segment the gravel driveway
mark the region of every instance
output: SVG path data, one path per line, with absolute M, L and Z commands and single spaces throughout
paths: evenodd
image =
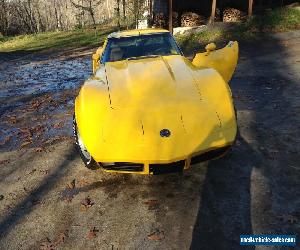
M 300 31 L 274 35 L 258 41 L 241 43 L 241 53 L 238 68 L 231 84 L 237 111 L 240 134 L 232 151 L 223 158 L 212 162 L 195 165 L 185 173 L 151 176 L 108 174 L 101 171 L 94 172 L 85 169 L 75 149 L 71 135 L 73 99 L 82 80 L 86 77 L 80 70 L 87 71 L 89 56 L 82 54 L 67 59 L 62 56 L 51 58 L 47 54 L 23 55 L 0 54 L 1 89 L 0 102 L 1 127 L 0 174 L 0 249 L 191 249 L 245 249 L 239 246 L 239 234 L 297 234 L 299 248 L 300 224 L 300 40 Z M 61 83 L 46 75 L 48 64 L 57 79 L 62 75 L 65 80 Z M 37 88 L 32 92 L 24 82 L 34 78 Z M 9 90 L 14 82 L 23 87 L 13 96 Z M 39 83 L 46 82 L 49 77 L 53 80 L 53 88 Z M 67 75 L 60 71 L 63 66 L 67 68 Z M 23 70 L 24 74 L 13 74 Z M 41 73 L 36 75 L 35 68 Z M 265 249 L 279 249 L 269 247 Z

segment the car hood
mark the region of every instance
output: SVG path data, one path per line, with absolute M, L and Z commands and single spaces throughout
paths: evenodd
M 196 102 L 200 100 L 199 94 L 190 69 L 190 65 L 183 56 L 167 56 L 166 57 L 146 58 L 135 60 L 126 60 L 118 62 L 108 63 L 105 65 L 105 69 L 108 82 L 111 107 L 115 109 L 152 106 L 152 107 L 163 106 L 176 103 L 181 102 L 187 99 L 195 98 Z
M 209 91 L 208 86 L 217 81 L 223 81 L 221 76 L 213 69 L 195 67 L 185 58 L 181 56 L 165 56 L 167 57 L 148 58 L 107 63 L 95 75 L 100 79 L 106 77 L 107 81 L 98 82 L 87 84 L 81 92 L 81 98 L 83 105 L 77 105 L 77 109 L 81 110 L 82 116 L 77 119 L 85 145 L 94 158 L 100 162 L 141 162 L 145 161 L 152 162 L 163 162 L 174 161 L 185 158 L 187 155 L 221 145 L 225 145 L 233 136 L 234 131 L 226 134 L 215 104 L 209 94 L 219 91 Z M 169 136 L 162 135 L 161 132 L 168 130 Z M 222 102 L 224 96 L 220 95 L 216 98 Z M 85 94 L 85 89 L 91 91 Z

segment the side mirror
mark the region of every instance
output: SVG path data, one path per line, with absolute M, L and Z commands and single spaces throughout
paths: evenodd
M 99 61 L 101 57 L 103 50 L 103 48 L 101 47 L 97 49 L 96 54 L 95 52 L 92 56 L 92 69 L 94 75 L 96 71 L 100 66 L 100 62 Z
M 216 48 L 216 44 L 215 43 L 211 43 L 207 45 L 206 46 L 205 48 L 207 53 L 208 53 L 215 50 Z

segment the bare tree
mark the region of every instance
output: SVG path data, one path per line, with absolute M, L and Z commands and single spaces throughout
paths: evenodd
M 6 0 L 1 0 L 0 3 L 1 10 L 0 13 L 0 34 L 2 30 L 2 32 L 5 36 L 7 33 L 8 27 L 8 23 L 7 8 L 7 4 Z
M 81 4 L 73 2 L 75 1 L 73 0 L 71 0 L 71 2 L 74 7 L 82 9 L 84 11 L 88 12 L 91 17 L 93 24 L 94 28 L 96 27 L 95 12 L 95 8 L 103 1 L 101 0 L 96 0 L 98 1 L 90 0 L 82 0 L 82 2 Z
M 119 30 L 121 29 L 120 16 L 120 0 L 115 0 L 117 1 L 117 5 L 116 9 L 117 13 L 117 22 Z

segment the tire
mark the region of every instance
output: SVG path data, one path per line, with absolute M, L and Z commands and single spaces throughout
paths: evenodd
M 97 163 L 89 153 L 85 147 L 79 133 L 76 122 L 75 117 L 74 115 L 73 120 L 73 132 L 75 140 L 75 143 L 78 150 L 81 158 L 87 168 L 92 170 L 96 170 L 100 168 L 99 164 Z

